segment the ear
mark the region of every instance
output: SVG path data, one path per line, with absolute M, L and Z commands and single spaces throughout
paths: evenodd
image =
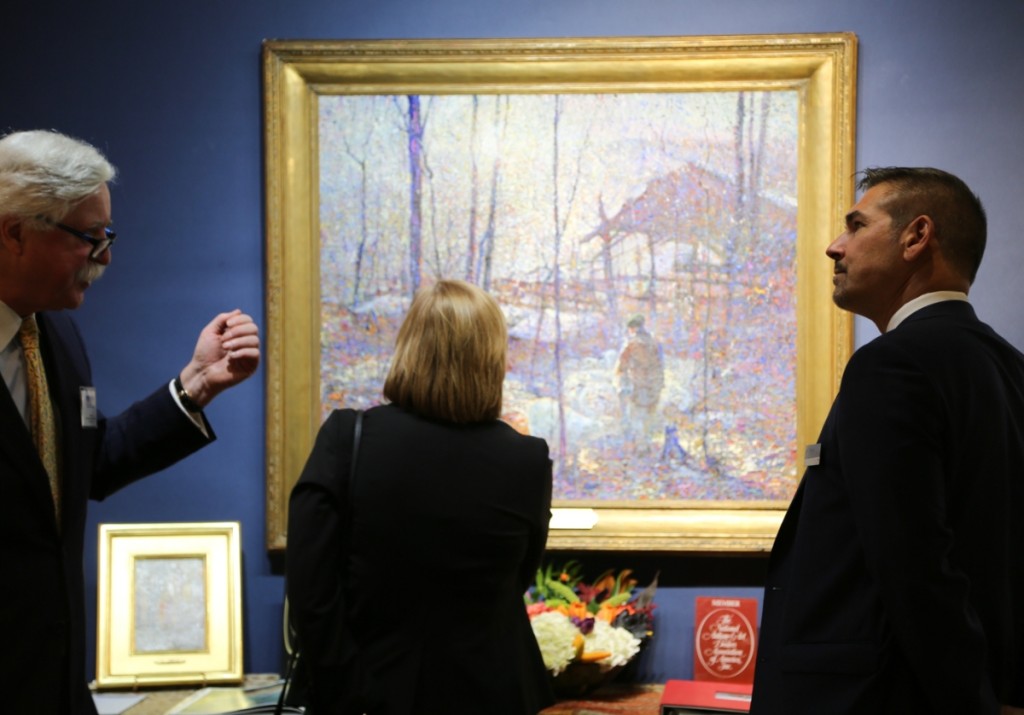
M 21 218 L 10 216 L 0 219 L 0 245 L 6 250 L 11 253 L 20 254 L 23 249 L 23 222 Z
M 915 261 L 926 252 L 935 238 L 935 228 L 933 220 L 928 215 L 920 215 L 912 220 L 904 229 L 900 237 L 903 248 L 903 256 L 906 261 Z

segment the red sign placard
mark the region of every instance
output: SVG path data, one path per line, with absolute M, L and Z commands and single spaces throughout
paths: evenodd
M 753 683 L 757 633 L 757 600 L 752 598 L 697 597 L 695 613 L 694 679 L 698 681 L 726 681 L 740 683 Z

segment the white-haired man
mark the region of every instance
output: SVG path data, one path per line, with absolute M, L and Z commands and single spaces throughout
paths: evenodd
M 109 184 L 116 171 L 95 147 L 53 131 L 30 131 L 9 134 L 0 140 L 0 409 L 0 553 L 8 581 L 0 593 L 0 630 L 6 638 L 0 657 L 0 686 L 5 712 L 39 715 L 95 715 L 96 710 L 85 682 L 83 547 L 87 500 L 101 499 L 133 481 L 164 468 L 215 439 L 201 409 L 220 392 L 251 376 L 260 363 L 259 331 L 252 319 L 238 310 L 220 314 L 201 331 L 191 361 L 173 378 L 116 417 L 107 418 L 99 411 L 84 343 L 68 312 L 82 304 L 87 289 L 108 267 L 116 234 L 112 231 Z

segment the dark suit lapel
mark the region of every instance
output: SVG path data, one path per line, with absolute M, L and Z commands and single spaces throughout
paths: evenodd
M 26 480 L 31 491 L 39 496 L 38 503 L 44 505 L 52 515 L 53 505 L 47 476 L 41 460 L 35 449 L 30 433 L 16 406 L 4 381 L 0 379 L 0 436 L 0 450 L 5 456 L 3 462 L 11 465 L 11 473 L 2 475 L 4 479 L 15 479 Z

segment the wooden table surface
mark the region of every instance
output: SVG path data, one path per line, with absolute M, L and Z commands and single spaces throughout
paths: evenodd
M 614 683 L 601 688 L 586 698 L 561 700 L 557 704 L 542 711 L 541 715 L 659 715 L 660 700 L 663 689 L 663 685 L 634 685 Z M 122 715 L 164 715 L 200 688 L 182 687 L 139 690 L 139 694 L 145 694 L 145 699 L 125 711 Z M 274 682 L 279 677 L 275 674 L 246 675 L 245 688 Z
M 124 711 L 122 715 L 165 715 L 173 708 L 202 687 L 200 686 L 178 686 L 161 688 L 141 688 L 134 692 L 140 695 L 146 695 L 142 701 Z M 276 674 L 253 674 L 245 676 L 243 687 L 255 687 L 273 683 L 281 677 Z M 124 693 L 133 691 L 118 690 L 105 692 L 117 692 Z
M 573 700 L 562 700 L 555 705 L 542 711 L 542 715 L 659 715 L 661 697 L 664 685 L 636 685 L 612 683 L 597 690 L 585 698 Z

